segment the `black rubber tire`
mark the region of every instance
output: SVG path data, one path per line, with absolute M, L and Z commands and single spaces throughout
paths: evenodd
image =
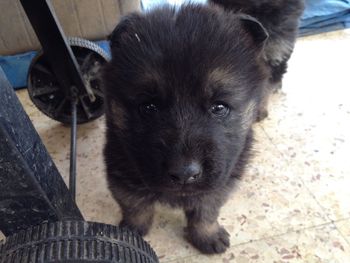
M 111 60 L 110 59 L 109 55 L 99 46 L 96 44 L 88 40 L 82 38 L 74 37 L 68 37 L 67 39 L 70 46 L 83 47 L 91 50 L 97 53 L 101 56 L 107 61 Z
M 51 67 L 42 51 L 39 51 L 33 59 L 29 68 L 27 85 L 30 98 L 36 107 L 47 116 L 57 121 L 67 124 L 71 124 L 71 111 L 70 100 L 60 87 Z M 77 60 L 84 78 L 88 81 L 95 90 L 96 101 L 91 103 L 86 92 L 79 95 L 77 107 L 77 124 L 85 123 L 98 118 L 104 113 L 104 106 L 103 91 L 101 87 L 101 82 L 99 78 L 94 78 L 94 80 L 87 80 L 91 75 L 90 73 L 94 71 L 94 66 L 84 63 L 85 58 L 93 61 L 99 65 L 98 68 L 110 59 L 108 54 L 100 47 L 96 44 L 88 40 L 70 36 L 67 40 Z
M 112 262 L 125 263 L 157 263 L 158 259 L 152 248 L 138 235 L 127 229 L 100 223 L 87 222 L 81 221 L 64 221 L 66 222 L 46 223 L 18 233 L 6 238 L 6 242 L 0 246 L 0 263 L 61 263 L 65 262 L 70 263 L 83 263 L 87 262 L 102 263 Z

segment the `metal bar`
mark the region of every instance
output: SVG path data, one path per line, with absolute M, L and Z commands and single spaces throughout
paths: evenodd
M 70 160 L 70 170 L 69 185 L 69 189 L 71 193 L 73 199 L 75 202 L 76 190 L 76 164 L 77 144 L 77 100 L 75 97 L 71 102 L 71 110 L 72 114 L 71 125 L 71 139 Z
M 24 229 L 34 224 L 38 224 L 43 221 L 66 220 L 84 220 L 69 191 L 30 120 L 24 111 L 11 86 L 7 80 L 1 68 L 0 69 L 0 178 L 0 230 L 7 236 L 21 229 Z
M 87 92 L 91 101 L 95 100 L 93 92 L 85 85 L 79 66 L 71 49 L 67 42 L 66 38 L 57 18 L 52 6 L 50 0 L 20 0 L 21 3 L 41 44 L 45 55 L 48 59 L 54 73 L 60 85 L 65 91 L 67 96 L 71 95 L 71 89 L 74 85 L 78 90 L 80 95 Z

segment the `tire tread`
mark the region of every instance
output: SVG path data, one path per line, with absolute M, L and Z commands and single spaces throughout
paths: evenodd
M 135 263 L 154 263 L 158 262 L 157 256 L 148 243 L 143 240 L 136 234 L 126 229 L 100 223 L 87 222 L 83 221 L 63 221 L 65 222 L 47 223 L 33 227 L 25 231 L 21 231 L 14 235 L 7 238 L 5 243 L 0 245 L 0 263 L 30 263 L 63 262 L 67 261 L 72 262 L 75 260 L 81 262 L 117 262 L 122 263 L 126 262 Z

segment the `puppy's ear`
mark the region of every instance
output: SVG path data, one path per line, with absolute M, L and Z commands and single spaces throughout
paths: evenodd
M 263 25 L 256 19 L 251 16 L 244 14 L 239 14 L 239 18 L 241 21 L 245 29 L 246 30 L 251 34 L 255 43 L 259 46 L 263 46 L 267 39 L 268 39 L 269 35 L 267 31 Z
M 111 49 L 118 48 L 132 37 L 135 37 L 135 31 L 134 33 L 135 23 L 140 19 L 140 15 L 136 13 L 134 13 L 127 16 L 123 17 L 116 27 L 108 37 L 109 43 L 110 41 L 110 45 Z

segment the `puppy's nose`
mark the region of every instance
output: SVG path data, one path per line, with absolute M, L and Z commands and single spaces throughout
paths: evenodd
M 169 171 L 170 178 L 174 183 L 183 184 L 189 184 L 194 183 L 199 180 L 202 174 L 202 169 L 201 165 L 197 162 L 193 161 L 185 165 L 181 165 L 173 168 Z

